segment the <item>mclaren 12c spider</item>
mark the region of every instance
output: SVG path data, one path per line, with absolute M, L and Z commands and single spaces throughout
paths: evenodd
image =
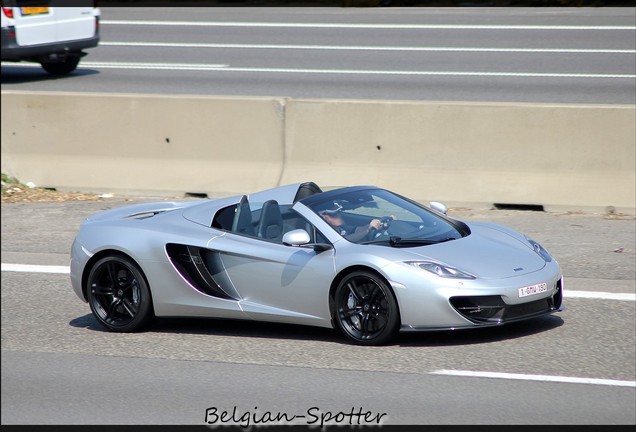
M 389 343 L 398 332 L 442 330 L 495 326 L 549 314 L 562 309 L 563 278 L 559 264 L 540 244 L 518 232 L 498 224 L 479 222 L 465 222 L 449 217 L 443 204 L 432 202 L 429 207 L 384 189 L 367 185 L 324 190 L 312 182 L 282 186 L 252 194 L 225 198 L 135 204 L 107 210 L 88 217 L 81 225 L 71 248 L 71 284 L 78 297 L 88 304 L 97 321 L 111 331 L 132 332 L 145 328 L 157 317 L 202 317 L 253 320 L 336 328 L 353 344 L 376 345 Z

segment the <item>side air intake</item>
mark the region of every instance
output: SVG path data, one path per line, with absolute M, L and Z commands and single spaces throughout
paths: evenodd
M 166 244 L 166 250 L 167 254 L 174 266 L 183 278 L 198 291 L 208 295 L 220 298 L 238 300 L 238 295 L 231 290 L 225 289 L 217 282 L 208 269 L 206 265 L 206 255 L 209 251 L 197 247 L 177 244 Z

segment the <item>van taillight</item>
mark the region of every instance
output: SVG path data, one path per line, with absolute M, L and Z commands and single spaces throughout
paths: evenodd
M 7 18 L 14 18 L 13 12 L 13 8 L 11 7 L 3 7 L 1 8 L 4 14 Z

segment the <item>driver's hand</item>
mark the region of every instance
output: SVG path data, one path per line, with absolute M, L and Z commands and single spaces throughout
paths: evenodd
M 381 228 L 383 226 L 382 222 L 378 219 L 374 219 L 369 223 L 369 227 L 377 230 Z

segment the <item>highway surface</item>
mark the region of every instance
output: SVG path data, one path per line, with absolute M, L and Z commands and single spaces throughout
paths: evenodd
M 74 75 L 63 78 L 51 78 L 36 64 L 2 62 L 2 90 L 23 90 L 261 96 L 304 98 L 324 98 L 557 103 L 636 104 L 636 8 L 252 8 L 128 8 L 102 8 L 100 46 L 90 49 Z
M 70 244 L 81 221 L 93 212 L 143 199 L 118 197 L 96 202 L 28 203 L 2 203 L 2 380 L 2 424 L 246 424 L 247 419 L 286 418 L 293 424 L 348 423 L 379 424 L 636 424 L 635 221 L 633 216 L 592 214 L 456 209 L 449 214 L 463 219 L 493 221 L 516 228 L 544 244 L 562 265 L 565 277 L 565 310 L 558 314 L 528 322 L 477 331 L 402 334 L 391 346 L 363 347 L 348 345 L 337 332 L 324 329 L 233 321 L 185 319 L 161 320 L 143 334 L 114 334 L 103 330 L 71 289 L 68 270 Z
M 1 342 L 2 356 L 1 396 L 2 424 L 241 424 L 285 418 L 293 424 L 424 424 L 636 424 L 636 226 L 634 216 L 460 209 L 451 210 L 451 216 L 502 223 L 520 230 L 544 244 L 561 263 L 565 277 L 565 311 L 549 317 L 489 330 L 401 335 L 394 344 L 381 347 L 354 347 L 330 330 L 235 321 L 179 319 L 162 320 L 143 334 L 115 334 L 104 331 L 71 289 L 68 271 L 70 245 L 82 219 L 94 212 L 140 199 L 119 197 L 97 202 L 32 203 L 2 204 Z M 76 74 L 56 79 L 30 64 L 2 65 L 2 90 L 152 93 L 330 98 L 636 104 L 635 8 L 465 9 L 314 9 L 173 9 L 102 9 L 102 43 L 85 57 Z

